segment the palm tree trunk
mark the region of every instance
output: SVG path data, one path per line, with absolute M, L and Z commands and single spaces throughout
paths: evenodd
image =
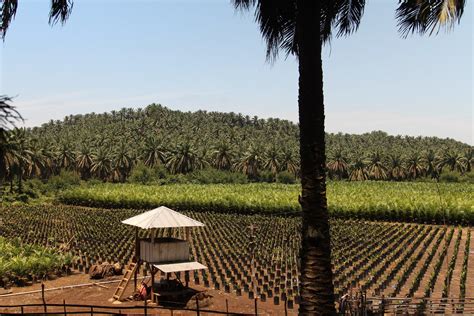
M 299 59 L 299 97 L 298 101 L 299 109 L 301 170 L 302 193 L 300 198 L 303 214 L 302 249 L 300 254 L 301 260 L 301 292 L 302 302 L 299 309 L 299 314 L 324 315 L 336 314 L 334 299 L 334 289 L 332 281 L 330 240 L 325 177 L 325 144 L 323 82 L 321 51 L 320 26 L 320 14 L 319 1 L 297 0 L 297 35 Z

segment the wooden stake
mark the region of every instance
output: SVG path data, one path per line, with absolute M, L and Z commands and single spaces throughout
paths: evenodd
M 41 284 L 41 289 L 42 299 L 44 307 L 44 313 L 47 313 L 47 308 L 45 298 L 44 289 L 45 291 L 45 286 L 43 282 Z

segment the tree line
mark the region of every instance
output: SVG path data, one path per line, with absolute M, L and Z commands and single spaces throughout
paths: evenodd
M 24 129 L 17 128 L 6 132 L 2 146 L 0 162 L 2 180 L 12 183 L 16 178 L 20 191 L 23 179 L 38 178 L 44 180 L 65 170 L 77 172 L 84 181 L 93 178 L 104 181 L 125 182 L 136 165 L 141 163 L 151 168 L 161 166 L 172 174 L 184 174 L 206 168 L 244 173 L 250 180 L 257 181 L 262 172 L 274 180 L 278 173 L 287 172 L 297 179 L 300 171 L 298 144 L 298 126 L 289 121 L 245 116 L 241 114 L 198 111 L 193 113 L 189 112 L 173 111 L 160 105 L 153 104 L 143 109 L 124 109 L 107 113 L 69 116 L 61 121 L 51 121 L 39 127 Z M 327 174 L 332 179 L 356 181 L 369 180 L 413 180 L 423 177 L 437 178 L 444 170 L 455 171 L 461 174 L 471 171 L 473 162 L 473 147 L 454 140 L 426 137 L 391 136 L 380 131 L 360 135 L 342 134 L 327 134 Z

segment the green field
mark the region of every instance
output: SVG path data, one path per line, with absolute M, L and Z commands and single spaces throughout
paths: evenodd
M 144 209 L 164 205 L 180 210 L 224 212 L 229 213 L 246 213 L 297 214 L 300 210 L 297 198 L 300 191 L 300 185 L 267 184 L 257 183 L 256 184 L 228 185 L 221 184 L 213 185 L 196 185 L 192 184 L 153 186 L 130 184 L 104 184 L 78 187 L 63 193 L 59 196 L 59 201 L 66 204 L 110 208 L 133 208 Z M 437 223 L 452 223 L 473 225 L 474 221 L 474 185 L 466 183 L 448 183 L 438 184 L 431 182 L 328 182 L 327 196 L 331 216 L 339 218 L 360 218 L 372 220 L 383 220 Z
M 334 284 L 337 298 L 348 292 L 348 285 L 353 287 L 359 284 L 372 296 L 418 297 L 422 296 L 463 298 L 471 293 L 473 285 L 468 280 L 473 271 L 468 263 L 472 228 L 463 227 L 342 219 L 332 218 L 330 224 Z M 183 213 L 204 223 L 205 227 L 191 229 L 191 260 L 197 260 L 207 266 L 208 270 L 190 273 L 190 281 L 239 295 L 244 295 L 257 284 L 257 293 L 269 297 L 285 294 L 288 300 L 295 300 L 299 293 L 299 280 L 300 268 L 298 260 L 301 243 L 301 218 L 276 216 L 228 214 L 200 211 Z M 0 207 L 0 216 L 4 224 L 0 228 L 0 235 L 11 240 L 20 239 L 26 243 L 40 245 L 57 246 L 71 239 L 70 255 L 74 256 L 73 268 L 85 272 L 93 264 L 102 261 L 127 263 L 134 254 L 134 228 L 120 223 L 124 219 L 139 214 L 144 210 L 87 208 L 61 205 L 22 205 L 18 206 Z M 179 236 L 178 230 L 158 230 L 159 236 Z M 150 238 L 150 231 L 139 230 L 139 236 Z M 254 238 L 248 226 L 252 224 L 257 226 Z M 255 239 L 255 249 L 249 246 Z M 459 276 L 452 273 L 459 270 Z

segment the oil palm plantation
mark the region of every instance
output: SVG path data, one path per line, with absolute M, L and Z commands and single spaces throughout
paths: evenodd
M 330 240 L 326 194 L 326 155 L 325 151 L 323 77 L 321 53 L 322 45 L 330 40 L 334 30 L 339 36 L 348 35 L 357 30 L 364 12 L 365 0 L 323 0 L 319 1 L 297 0 L 231 0 L 237 9 L 249 10 L 255 7 L 255 16 L 267 45 L 267 58 L 272 59 L 276 58 L 280 50 L 298 57 L 299 69 L 299 96 L 298 100 L 299 116 L 301 172 L 302 192 L 299 199 L 303 212 L 301 263 L 301 295 L 300 314 L 335 314 L 334 291 L 332 280 Z M 450 26 L 462 16 L 465 0 L 398 0 L 397 17 L 401 34 L 406 37 L 409 33 L 435 33 L 438 26 Z M 72 7 L 72 0 L 52 0 L 50 16 L 50 23 L 63 22 L 69 17 Z M 9 24 L 16 12 L 18 0 L 3 1 L 0 35 L 4 37 Z
M 322 58 L 321 53 L 322 45 L 330 40 L 334 29 L 338 35 L 348 35 L 357 30 L 364 12 L 365 0 L 325 0 L 319 1 L 297 0 L 233 0 L 235 8 L 247 10 L 255 8 L 255 17 L 267 45 L 267 58 L 275 58 L 280 50 L 298 57 L 299 69 L 299 96 L 298 100 L 299 114 L 301 171 L 302 193 L 299 199 L 303 210 L 302 246 L 301 255 L 301 290 L 302 302 L 300 306 L 300 314 L 335 314 L 331 264 L 331 256 L 327 204 L 326 200 L 324 110 Z M 464 0 L 400 0 L 396 15 L 399 22 L 399 29 L 403 37 L 413 32 L 423 33 L 432 32 L 438 26 L 451 25 L 455 20 L 460 18 L 463 12 Z

